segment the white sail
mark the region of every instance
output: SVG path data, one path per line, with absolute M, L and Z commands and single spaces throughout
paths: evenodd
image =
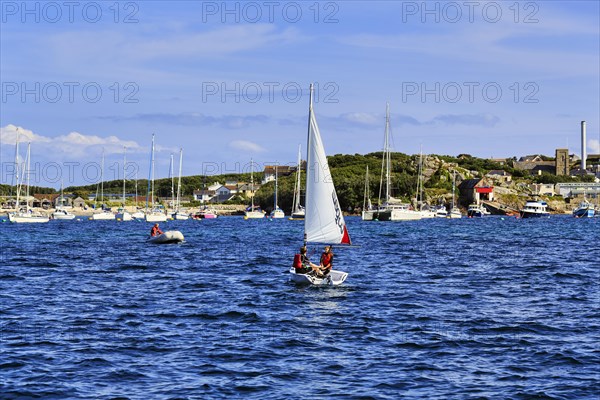
M 305 241 L 315 243 L 340 244 L 350 244 L 350 240 L 332 179 L 320 133 L 313 111 L 312 102 L 312 84 L 310 94 L 307 163 L 306 188 Z

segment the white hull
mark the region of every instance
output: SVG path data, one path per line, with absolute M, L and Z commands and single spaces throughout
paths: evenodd
M 167 215 L 166 215 L 162 213 L 151 213 L 145 215 L 145 220 L 148 222 L 163 222 L 167 221 Z
M 73 220 L 76 216 L 66 211 L 54 211 L 56 212 L 52 213 L 52 218 L 55 220 Z
M 412 210 L 392 210 L 391 213 L 390 220 L 393 221 L 415 220 L 419 220 L 423 218 L 420 212 Z
M 143 212 L 139 211 L 132 214 L 132 216 L 133 219 L 143 219 L 145 218 L 145 214 Z
M 179 243 L 184 241 L 184 235 L 179 231 L 166 231 L 160 235 L 148 238 L 147 243 L 160 244 Z
M 278 209 L 271 212 L 270 217 L 276 219 L 285 218 L 285 214 L 282 210 Z
M 436 212 L 434 211 L 427 210 L 423 210 L 419 212 L 421 216 L 421 218 L 425 219 L 428 218 L 435 218 L 436 216 Z
M 462 218 L 462 215 L 459 210 L 452 209 L 448 215 L 448 218 L 454 219 L 458 219 Z
M 244 218 L 247 219 L 257 219 L 264 218 L 265 214 L 263 212 L 257 211 L 248 211 L 247 213 L 246 211 Z
M 92 220 L 115 220 L 115 214 L 108 212 L 99 212 L 101 213 L 96 213 L 92 215 Z
M 374 216 L 374 212 L 370 210 L 368 211 L 363 211 L 361 217 L 363 221 L 372 221 Z
M 9 221 L 13 223 L 45 223 L 49 222 L 49 217 L 45 216 L 41 216 L 21 213 L 17 214 L 8 214 Z
M 128 212 L 121 212 L 123 213 L 119 213 L 116 215 L 116 219 L 123 221 L 129 221 L 133 220 L 133 219 L 132 215 Z
M 186 220 L 189 218 L 188 214 L 186 214 L 182 212 L 177 212 L 172 214 L 172 218 L 175 220 Z
M 290 272 L 290 279 L 294 282 L 300 284 L 324 285 L 329 286 L 335 286 L 340 285 L 347 279 L 348 273 L 342 271 L 332 270 L 330 272 L 327 276 L 323 278 L 319 278 L 313 275 L 303 274 L 297 274 L 294 268 L 291 268 L 289 272 Z
M 289 219 L 294 220 L 304 220 L 305 218 L 305 212 L 304 210 L 300 210 L 292 213 Z

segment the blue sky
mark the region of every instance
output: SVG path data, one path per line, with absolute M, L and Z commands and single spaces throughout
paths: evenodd
M 2 2 L 0 61 L 2 92 L 0 116 L 2 183 L 11 183 L 16 126 L 32 144 L 32 162 L 36 165 L 35 184 L 46 186 L 93 183 L 97 174 L 88 165 L 99 163 L 103 148 L 106 153 L 106 179 L 116 178 L 126 145 L 130 176 L 147 177 L 151 133 L 157 134 L 156 176 L 168 176 L 170 154 L 184 148 L 184 175 L 246 171 L 251 157 L 259 164 L 295 163 L 298 145 L 306 142 L 308 83 L 317 82 L 318 94 L 315 110 L 328 154 L 374 152 L 382 148 L 385 104 L 390 102 L 394 150 L 412 154 L 419 152 L 455 155 L 466 152 L 480 157 L 508 157 L 536 153 L 553 155 L 556 148 L 569 146 L 572 153 L 580 154 L 580 120 L 588 121 L 588 152 L 599 152 L 600 94 L 600 10 L 598 1 L 473 2 L 470 9 L 462 2 L 341 1 L 305 2 L 215 2 L 171 1 L 107 2 Z

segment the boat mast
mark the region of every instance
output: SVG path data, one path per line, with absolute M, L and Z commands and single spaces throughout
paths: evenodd
M 123 171 L 123 195 L 122 200 L 123 204 L 123 208 L 125 208 L 125 202 L 126 182 L 126 148 L 124 145 L 124 152 Z
M 310 136 L 313 107 L 313 92 L 314 88 L 313 83 L 311 83 L 309 93 L 309 108 L 308 119 L 307 142 L 307 164 L 306 179 L 308 180 L 309 175 L 309 171 L 311 167 L 312 159 L 310 158 L 311 140 L 311 134 Z M 304 243 L 305 247 L 307 243 L 306 226 L 307 218 L 305 218 L 305 222 Z M 306 184 L 306 190 L 307 190 L 306 194 L 307 200 L 309 195 L 308 190 L 309 186 L 310 185 Z
M 254 202 L 253 200 L 254 196 L 254 192 L 253 173 L 253 160 L 251 157 L 251 208 L 250 212 L 253 212 L 254 210 Z
M 455 208 L 455 182 L 456 172 L 454 169 L 453 174 L 453 178 L 452 195 L 452 210 L 456 209 Z
M 173 154 L 171 154 L 170 157 L 170 169 L 169 173 L 171 177 L 171 204 L 173 204 L 173 201 L 175 197 L 174 186 L 174 180 L 173 161 Z
M 19 151 L 18 152 L 19 146 L 19 137 L 20 133 L 18 127 L 17 130 L 16 140 L 15 157 L 15 169 L 16 191 L 16 201 L 15 212 L 19 212 L 20 208 L 20 194 L 21 184 L 22 184 L 19 177 L 20 166 L 18 161 Z
M 102 209 L 104 209 L 104 205 L 103 200 L 104 202 L 103 187 L 103 177 L 104 159 L 104 149 L 103 147 L 101 162 L 101 166 L 100 177 L 101 183 L 101 192 L 102 206 L 101 204 Z
M 28 142 L 26 160 L 26 170 L 27 178 L 26 199 L 26 210 L 28 213 L 29 209 L 29 197 L 30 177 L 30 146 L 31 142 Z
M 390 186 L 391 186 L 390 182 L 391 176 L 391 156 L 389 138 L 389 103 L 386 103 L 386 114 L 385 137 L 385 142 L 387 158 L 386 159 L 387 166 L 386 167 L 386 203 L 389 203 L 390 195 Z
M 367 200 L 369 197 L 369 168 L 367 164 L 366 169 L 365 182 L 365 186 L 363 200 L 363 211 L 365 211 L 367 206 Z
M 274 202 L 274 211 L 278 209 L 277 200 L 278 183 L 277 164 L 276 162 L 275 169 L 275 183 Z
M 180 205 L 181 187 L 182 167 L 182 152 L 183 152 L 182 148 L 180 148 L 180 152 L 179 169 L 179 175 L 177 189 L 176 211 L 179 212 Z
M 300 207 L 300 196 L 301 174 L 301 145 L 299 145 L 298 156 L 298 161 L 296 175 L 296 183 L 294 191 L 293 207 L 293 211 L 295 212 L 299 211 Z

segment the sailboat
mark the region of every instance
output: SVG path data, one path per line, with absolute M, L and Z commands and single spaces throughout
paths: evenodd
M 164 211 L 160 208 L 156 207 L 154 201 L 154 167 L 155 161 L 154 157 L 155 147 L 155 136 L 153 133 L 152 137 L 151 154 L 151 159 L 149 172 L 148 187 L 146 201 L 145 221 L 150 222 L 164 222 L 167 220 L 167 216 Z M 149 209 L 149 205 L 153 208 Z
M 52 214 L 52 219 L 57 220 L 71 220 L 75 218 L 75 215 L 67 211 L 64 207 L 64 201 L 63 184 L 61 181 L 61 188 L 60 205 L 56 207 L 55 211 Z
M 264 218 L 265 212 L 260 209 L 260 207 L 254 205 L 254 192 L 253 169 L 253 162 L 251 159 L 251 205 L 245 212 L 244 219 L 257 219 Z
M 374 217 L 372 204 L 371 202 L 369 188 L 369 168 L 367 164 L 366 169 L 365 180 L 365 184 L 363 200 L 363 209 L 361 215 L 362 220 L 373 220 Z
M 311 83 L 310 89 L 308 129 L 306 188 L 306 212 L 304 224 L 304 246 L 308 243 L 342 244 L 351 245 L 350 239 L 332 179 L 316 119 L 314 115 L 312 102 L 313 88 Z M 297 283 L 320 285 L 340 285 L 346 280 L 348 273 L 332 269 L 329 274 L 322 278 L 309 274 L 298 274 L 292 266 L 290 270 L 291 280 Z
M 391 186 L 391 157 L 390 134 L 390 117 L 389 104 L 386 104 L 386 119 L 384 135 L 384 146 L 382 158 L 382 166 L 380 180 L 380 184 L 378 208 L 365 212 L 363 216 L 363 220 L 396 221 L 413 220 L 417 220 L 421 219 L 421 215 L 418 211 L 412 210 L 410 205 L 402 202 L 398 199 L 393 198 L 390 194 Z M 382 190 L 385 186 L 385 191 L 383 205 L 381 202 Z
M 296 180 L 294 190 L 293 204 L 292 211 L 291 215 L 289 219 L 292 220 L 300 220 L 305 218 L 305 211 L 304 207 L 300 204 L 301 190 L 301 145 L 299 145 L 298 152 L 298 161 L 296 173 Z
M 424 171 L 423 173 L 424 163 L 422 150 L 421 148 L 419 159 L 418 177 L 417 184 L 417 194 L 419 197 L 417 204 L 422 218 L 436 218 L 436 211 L 430 208 L 428 204 L 425 204 L 424 187 Z
M 183 150 L 180 148 L 179 171 L 178 183 L 177 188 L 175 208 L 175 212 L 172 214 L 172 218 L 176 220 L 187 220 L 189 215 L 180 210 L 181 194 L 181 188 L 182 166 L 182 154 Z
M 17 130 L 17 135 L 15 159 L 16 168 L 15 169 L 17 189 L 16 190 L 16 211 L 8 214 L 9 221 L 13 223 L 45 223 L 49 222 L 49 217 L 40 213 L 34 213 L 32 209 L 29 206 L 30 169 L 30 143 L 28 143 L 26 161 L 25 160 L 26 167 L 19 168 L 18 155 L 19 133 Z M 27 175 L 26 194 L 25 193 L 26 204 L 24 208 L 20 208 L 20 193 L 25 175 Z M 19 172 L 23 172 L 21 176 L 19 176 Z
M 105 204 L 102 203 L 101 210 L 92 214 L 92 220 L 115 220 L 115 215 L 111 211 L 105 208 Z M 104 158 L 104 149 L 103 149 L 101 161 L 100 175 L 100 179 L 99 183 L 100 187 L 100 197 L 102 201 L 104 201 L 103 186 L 103 180 Z M 94 200 L 94 205 L 96 208 L 96 201 L 98 197 L 98 190 Z
M 278 174 L 277 170 L 279 166 L 275 165 L 275 181 L 274 202 L 274 208 L 270 214 L 270 218 L 278 219 L 286 217 L 284 211 L 279 208 L 277 200 L 279 198 L 277 197 L 278 191 Z
M 453 176 L 452 197 L 452 203 L 450 211 L 447 218 L 456 219 L 462 218 L 462 215 L 458 207 L 456 207 L 455 202 L 455 196 L 456 176 L 456 171 L 453 171 Z
M 117 220 L 125 221 L 129 221 L 133 220 L 132 215 L 126 211 L 126 156 L 125 151 L 126 153 L 126 148 L 124 147 L 123 170 L 123 188 L 122 203 L 122 207 L 118 209 L 118 212 L 116 216 Z

